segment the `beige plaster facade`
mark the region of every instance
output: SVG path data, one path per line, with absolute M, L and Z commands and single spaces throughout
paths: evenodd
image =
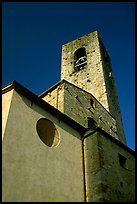
M 10 111 L 10 106 L 12 98 L 13 90 L 10 91 L 6 93 L 2 96 L 2 141 L 3 139 L 4 134 L 6 126 L 6 124 L 8 119 L 9 109 Z
M 3 175 L 2 184 L 3 184 L 2 191 L 3 193 L 2 198 L 3 202 L 39 202 L 50 201 L 54 202 L 69 201 L 67 202 L 78 201 L 84 201 L 83 168 L 82 160 L 81 135 L 79 132 L 54 116 L 47 111 L 42 109 L 34 103 L 32 105 L 30 100 L 14 91 L 6 128 L 4 135 L 2 153 L 3 153 L 2 166 L 2 177 Z M 50 120 L 55 124 L 60 136 L 60 144 L 56 147 L 49 147 L 42 142 L 39 137 L 36 130 L 36 123 L 41 118 L 46 118 Z

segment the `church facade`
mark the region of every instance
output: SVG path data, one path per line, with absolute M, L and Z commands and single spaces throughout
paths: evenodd
M 15 81 L 2 88 L 2 187 L 2 201 L 5 202 L 135 202 L 135 152 L 127 146 L 122 121 L 110 59 L 109 55 L 103 44 L 98 32 L 95 31 L 62 46 L 61 80 L 39 96 L 36 95 L 16 81 Z

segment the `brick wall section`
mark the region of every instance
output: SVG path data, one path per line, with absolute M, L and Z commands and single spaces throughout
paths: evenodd
M 109 56 L 107 52 L 97 31 L 96 31 L 77 39 L 62 46 L 62 54 L 61 75 L 61 79 L 64 79 L 72 83 L 86 91 L 94 95 L 94 96 L 111 114 L 116 119 L 117 123 L 117 127 L 119 134 L 120 141 L 126 144 L 126 140 L 124 134 L 123 126 L 121 116 L 120 110 L 118 102 L 118 98 L 116 92 L 112 70 Z M 78 71 L 75 70 L 74 65 L 74 57 L 75 51 L 79 49 L 80 48 L 85 48 L 86 52 L 87 63 L 83 68 Z

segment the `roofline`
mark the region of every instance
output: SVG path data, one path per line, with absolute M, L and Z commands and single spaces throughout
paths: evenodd
M 98 127 L 97 129 L 102 135 L 103 133 L 103 136 L 107 137 L 107 138 L 121 147 L 130 153 L 135 156 L 135 151 L 133 150 L 129 147 L 120 141 L 113 137 L 102 129 Z
M 15 84 L 19 82 L 16 82 L 15 80 L 13 81 L 8 84 L 4 86 L 3 86 L 2 90 L 2 94 L 3 94 L 13 89 Z
M 64 79 L 61 80 L 50 88 L 38 96 L 41 98 L 43 98 L 47 93 L 52 91 L 53 90 L 58 86 L 64 82 L 65 82 L 73 86 L 86 93 L 91 95 L 94 99 L 95 100 L 100 104 L 111 117 L 115 120 L 116 120 L 114 116 L 99 102 L 93 95 L 94 94 L 92 94 L 87 91 L 86 91 L 79 87 L 74 84 L 73 84 L 70 82 Z
M 47 93 L 55 89 L 58 85 L 62 83 L 62 80 L 61 80 L 49 88 L 41 94 L 39 96 L 40 98 L 44 97 Z
M 10 83 L 2 88 L 2 94 L 3 94 L 13 89 L 18 93 L 21 94 L 29 99 L 33 102 L 35 103 L 44 109 L 52 114 L 56 117 L 58 117 L 58 118 L 66 123 L 66 122 L 71 126 L 77 130 L 79 130 L 81 134 L 82 137 L 88 129 L 89 131 L 89 128 L 86 128 L 81 125 L 63 113 L 54 107 L 52 106 L 48 103 L 35 94 L 33 93 L 29 90 L 16 81 L 14 79 L 14 81 Z M 126 145 L 109 134 L 105 132 L 105 131 L 98 127 L 97 130 L 99 132 L 115 143 L 120 146 L 124 149 L 131 153 L 132 155 L 136 155 L 135 154 L 134 150 L 133 150 Z M 65 81 L 67 82 L 69 81 L 63 80 L 53 86 L 52 88 L 56 88 L 54 87 L 60 84 L 60 83 Z
M 82 36 L 80 36 L 72 40 L 62 44 L 62 47 L 77 40 L 83 38 L 88 35 L 92 35 L 90 34 L 95 33 L 99 34 L 99 31 L 97 30 L 95 30 L 89 33 L 86 33 Z
M 83 142 L 84 140 L 84 139 L 92 135 L 96 132 L 101 134 L 102 136 L 107 138 L 108 139 L 112 142 L 114 142 L 114 143 L 130 153 L 134 156 L 135 156 L 135 151 L 133 150 L 129 147 L 123 143 L 119 140 L 115 138 L 108 133 L 104 130 L 97 126 L 95 129 L 95 127 L 91 128 L 87 128 L 87 134 L 86 131 L 82 138 Z
M 16 81 L 14 79 L 14 81 L 3 87 L 2 91 L 2 95 L 3 94 L 13 89 L 20 94 L 21 94 L 29 99 L 33 102 L 40 106 L 41 107 L 55 116 L 59 118 L 59 120 L 61 120 L 68 123 L 70 125 L 81 132 L 82 135 L 86 130 L 86 128 L 85 128 L 75 121 L 51 105 L 36 95 Z M 58 82 L 57 84 L 59 84 Z

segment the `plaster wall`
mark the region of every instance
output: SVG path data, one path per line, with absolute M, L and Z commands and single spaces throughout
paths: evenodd
M 52 115 L 23 96 L 14 91 L 6 128 L 5 135 L 3 140 L 2 157 L 2 202 L 70 202 L 84 201 L 83 178 L 82 151 L 81 144 L 81 134 L 62 121 Z M 59 132 L 60 138 L 60 144 L 56 147 L 49 147 L 42 142 L 37 133 L 36 124 L 40 118 L 46 118 L 53 122 Z
M 12 98 L 13 92 L 13 90 L 10 91 L 6 93 L 2 94 L 2 141 L 4 136 L 7 120 L 8 120 L 8 116 L 10 108 Z

